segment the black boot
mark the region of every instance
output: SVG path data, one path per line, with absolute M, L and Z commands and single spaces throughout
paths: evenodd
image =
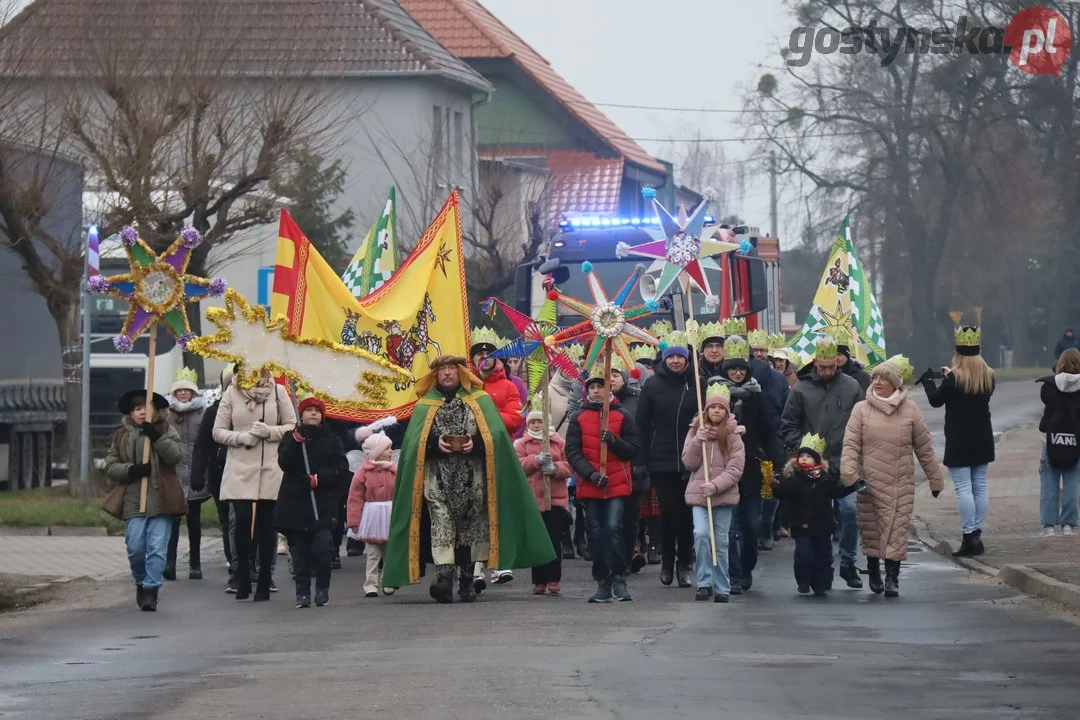
M 898 590 L 898 584 L 900 568 L 900 561 L 890 560 L 885 560 L 885 572 L 884 595 L 887 597 L 897 597 L 899 593 Z
M 665 563 L 662 566 L 660 573 L 660 580 L 663 585 L 670 586 L 674 580 L 674 570 L 672 565 Z
M 269 601 L 271 589 L 271 580 L 269 570 L 267 569 L 259 573 L 258 579 L 253 600 L 257 602 Z
M 144 589 L 142 584 L 136 583 L 136 601 L 137 605 L 141 610 L 144 600 Z
M 472 575 L 472 563 L 465 565 L 458 566 L 459 581 L 458 579 L 458 595 L 462 603 L 471 603 L 475 601 L 477 597 L 477 593 Z
M 867 557 L 868 576 L 869 588 L 875 594 L 881 594 L 884 590 L 884 586 L 881 574 L 880 562 L 879 558 L 873 557 Z
M 975 530 L 972 534 L 972 543 L 971 556 L 978 556 L 985 553 L 985 548 L 982 541 L 982 528 Z
M 953 553 L 953 557 L 970 557 L 973 555 L 972 550 L 974 546 L 974 533 L 968 532 L 963 533 L 963 540 L 960 541 L 960 548 L 957 552 Z
M 237 569 L 236 576 L 236 588 L 235 599 L 241 601 L 249 599 L 252 591 L 251 574 L 251 568 L 242 559 Z
M 143 601 L 140 607 L 143 611 L 154 612 L 157 610 L 159 588 L 144 588 L 143 593 Z
M 859 570 L 853 565 L 848 566 L 843 566 L 840 568 L 839 575 L 841 579 L 845 580 L 849 588 L 860 589 L 863 587 L 863 583 L 859 575 Z
M 659 551 L 653 546 L 649 546 L 647 554 L 647 560 L 649 565 L 654 565 L 661 564 L 662 560 Z
M 429 590 L 431 597 L 441 604 L 449 604 L 453 602 L 453 583 L 454 579 L 452 566 L 438 566 L 441 568 L 437 572 L 436 577 L 432 583 Z
M 346 542 L 346 555 L 349 557 L 356 557 L 364 554 L 364 544 L 360 541 L 349 537 Z
M 163 579 L 167 581 L 176 581 L 176 576 L 175 561 L 171 562 L 172 563 L 167 563 L 164 569 L 163 574 Z
M 688 588 L 692 586 L 689 576 L 689 569 L 684 566 L 679 566 L 676 571 L 676 575 L 678 586 L 681 588 Z
M 189 556 L 189 580 L 202 580 L 203 576 L 201 568 L 201 554 L 199 546 L 196 546 L 191 549 Z
M 582 543 L 577 546 L 577 550 L 578 554 L 583 560 L 587 562 L 591 562 L 592 560 L 591 554 L 588 549 L 587 544 Z
M 311 608 L 311 585 L 309 577 L 295 578 L 296 594 L 296 608 Z

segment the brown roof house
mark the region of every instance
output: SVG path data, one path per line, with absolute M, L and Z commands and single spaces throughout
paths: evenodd
M 558 74 L 546 60 L 476 0 L 401 0 L 403 6 L 435 39 L 485 77 L 496 88 L 490 102 L 476 110 L 481 196 L 488 184 L 502 185 L 502 193 L 520 202 L 523 196 L 542 197 L 550 229 L 562 216 L 640 217 L 645 207 L 639 190 L 647 184 L 667 192 L 672 168 L 649 154 Z

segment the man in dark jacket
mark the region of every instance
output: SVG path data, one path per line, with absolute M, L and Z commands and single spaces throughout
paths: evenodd
M 1065 351 L 1072 348 L 1080 348 L 1080 342 L 1077 341 L 1073 328 L 1066 328 L 1062 337 L 1058 342 L 1054 349 L 1055 363 Z
M 838 367 L 845 374 L 856 380 L 865 395 L 871 383 L 871 376 L 866 372 L 861 363 L 851 357 L 850 348 L 847 344 L 837 344 L 838 356 Z
M 675 577 L 677 560 L 678 583 L 680 587 L 690 587 L 690 569 L 692 562 L 692 514 L 684 499 L 689 476 L 681 461 L 683 445 L 690 425 L 697 413 L 697 388 L 694 383 L 700 381 L 690 369 L 688 348 L 672 345 L 665 349 L 655 374 L 646 381 L 640 394 L 635 422 L 641 450 L 637 462 L 646 466 L 661 507 L 662 546 L 661 583 L 669 586 Z
M 791 388 L 782 418 L 782 429 L 785 446 L 790 450 L 796 450 L 805 434 L 821 435 L 826 441 L 825 457 L 832 473 L 838 472 L 843 446 L 844 432 L 854 406 L 866 397 L 857 381 L 839 370 L 838 363 L 839 352 L 835 339 L 823 336 L 817 343 L 812 370 Z M 861 588 L 863 583 L 855 566 L 858 542 L 854 495 L 849 495 L 837 501 L 840 514 L 840 575 L 851 588 Z

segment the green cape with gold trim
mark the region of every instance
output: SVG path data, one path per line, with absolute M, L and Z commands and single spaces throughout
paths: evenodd
M 490 540 L 487 567 L 501 569 L 528 568 L 554 561 L 556 555 L 513 444 L 491 398 L 468 380 L 474 379 L 463 372 L 463 386 L 457 394 L 474 413 L 481 436 L 484 440 Z M 424 473 L 427 441 L 436 411 L 444 402 L 444 396 L 433 386 L 422 394 L 415 407 L 404 438 L 398 466 L 387 551 L 384 558 L 383 586 L 398 587 L 421 582 L 421 526 L 424 515 Z

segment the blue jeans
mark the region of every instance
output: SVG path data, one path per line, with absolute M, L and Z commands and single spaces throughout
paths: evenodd
M 988 497 L 987 482 L 988 464 L 969 467 L 952 467 L 948 468 L 950 475 L 955 487 L 958 509 L 962 522 L 962 531 L 965 535 L 982 529 L 988 512 Z
M 593 559 L 592 571 L 593 579 L 599 582 L 609 582 L 615 578 L 625 576 L 627 567 L 623 549 L 622 533 L 624 498 L 611 498 L 604 500 L 586 499 L 580 501 L 585 509 L 585 518 L 589 549 Z
M 859 534 L 856 516 L 856 494 L 852 493 L 835 501 L 839 512 L 839 530 L 840 534 L 839 545 L 840 564 L 841 568 L 854 566 L 856 562 L 859 538 Z
M 756 566 L 758 558 L 758 540 L 762 499 L 757 493 L 740 494 L 740 501 L 733 509 L 733 518 L 729 532 L 729 547 L 728 551 L 730 576 L 737 580 L 745 579 L 751 575 Z
M 1048 462 L 1046 446 L 1043 444 L 1039 470 L 1041 482 L 1040 519 L 1044 527 L 1063 525 L 1077 526 L 1079 519 L 1078 501 L 1080 497 L 1080 464 L 1069 469 L 1060 469 L 1052 467 Z
M 728 535 L 733 513 L 733 506 L 713 506 L 712 522 L 716 545 L 717 565 L 712 564 L 708 511 L 707 507 L 692 506 L 693 532 L 696 559 L 695 564 L 697 588 L 711 587 L 715 595 L 730 595 L 730 579 L 728 571 L 728 550 L 729 540 Z
M 167 551 L 172 528 L 172 517 L 159 515 L 147 518 L 143 516 L 130 518 L 125 524 L 125 537 L 129 562 L 134 580 L 146 588 L 160 588 L 163 583 L 163 571 L 166 563 Z
M 763 537 L 772 532 L 774 521 L 779 505 L 779 499 L 762 500 L 760 518 L 760 535 Z

